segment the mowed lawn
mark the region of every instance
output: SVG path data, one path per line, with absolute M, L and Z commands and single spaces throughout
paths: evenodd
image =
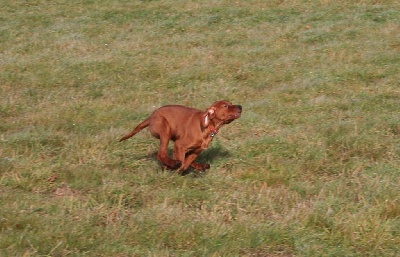
M 13 1 L 0 0 L 0 256 L 347 256 L 400 256 L 400 3 L 395 0 L 375 0 L 335 1 L 331 0 L 211 1 L 150 0 L 114 1 L 97 0 Z M 173 171 L 163 171 L 157 160 L 158 143 L 146 129 L 129 140 L 119 143 L 118 139 L 150 115 L 156 108 L 168 104 L 179 104 L 206 110 L 213 102 L 224 99 L 243 106 L 243 117 L 220 129 L 209 149 L 200 156 L 199 161 L 211 164 L 211 169 L 204 173 L 193 171 L 183 177 Z

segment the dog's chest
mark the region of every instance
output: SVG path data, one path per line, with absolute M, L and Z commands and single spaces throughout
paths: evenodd
M 200 152 L 208 148 L 213 138 L 210 135 L 209 137 L 201 139 L 199 139 L 195 140 L 193 145 L 190 147 L 188 147 L 192 150 Z
M 210 136 L 205 139 L 203 141 L 201 145 L 201 149 L 203 150 L 207 149 L 213 138 L 213 137 Z

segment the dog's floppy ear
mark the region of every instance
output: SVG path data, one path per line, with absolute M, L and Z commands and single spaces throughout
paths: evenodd
M 215 110 L 213 106 L 212 108 L 210 108 L 203 114 L 202 119 L 202 126 L 204 127 L 208 127 L 209 123 L 212 118 L 214 118 L 215 114 Z

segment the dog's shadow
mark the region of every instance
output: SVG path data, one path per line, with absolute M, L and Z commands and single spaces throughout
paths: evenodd
M 196 162 L 203 163 L 208 163 L 212 164 L 215 159 L 221 158 L 225 158 L 231 156 L 229 152 L 219 144 L 216 144 L 216 145 L 202 152 L 196 160 Z
M 196 162 L 203 164 L 208 163 L 212 166 L 213 163 L 215 159 L 222 158 L 226 158 L 231 156 L 229 152 L 219 144 L 217 144 L 212 147 L 211 147 L 200 154 L 196 160 Z M 148 155 L 148 157 L 159 163 L 157 156 L 158 152 L 159 151 L 155 151 Z M 192 173 L 198 174 L 202 172 L 200 172 L 192 168 L 191 167 L 181 175 L 186 175 Z M 169 147 L 168 152 L 169 156 L 172 157 L 173 155 L 173 150 Z M 160 167 L 162 167 L 161 163 L 160 162 Z

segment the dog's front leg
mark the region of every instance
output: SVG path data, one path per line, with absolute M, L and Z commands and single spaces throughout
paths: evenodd
M 174 149 L 174 159 L 181 162 L 181 165 L 178 170 L 182 175 L 189 167 L 191 167 L 199 171 L 205 171 L 205 170 L 210 168 L 210 164 L 202 164 L 195 162 L 196 158 L 198 157 L 201 152 L 202 151 L 193 151 L 187 152 L 187 148 L 183 146 L 180 145 L 179 142 L 175 142 Z
M 187 148 L 186 146 L 182 145 L 177 141 L 176 140 L 174 147 L 174 159 L 181 162 L 181 166 L 179 167 L 178 171 L 182 174 L 188 169 L 197 157 L 198 157 L 199 153 L 193 152 L 188 152 Z
M 198 157 L 199 153 L 188 153 L 190 154 L 186 154 L 185 157 L 184 161 L 182 163 L 181 167 L 179 169 L 180 172 L 182 173 L 186 171 L 189 167 L 191 167 L 197 157 Z M 195 167 L 193 168 L 197 169 L 199 167 L 197 165 L 197 168 Z

